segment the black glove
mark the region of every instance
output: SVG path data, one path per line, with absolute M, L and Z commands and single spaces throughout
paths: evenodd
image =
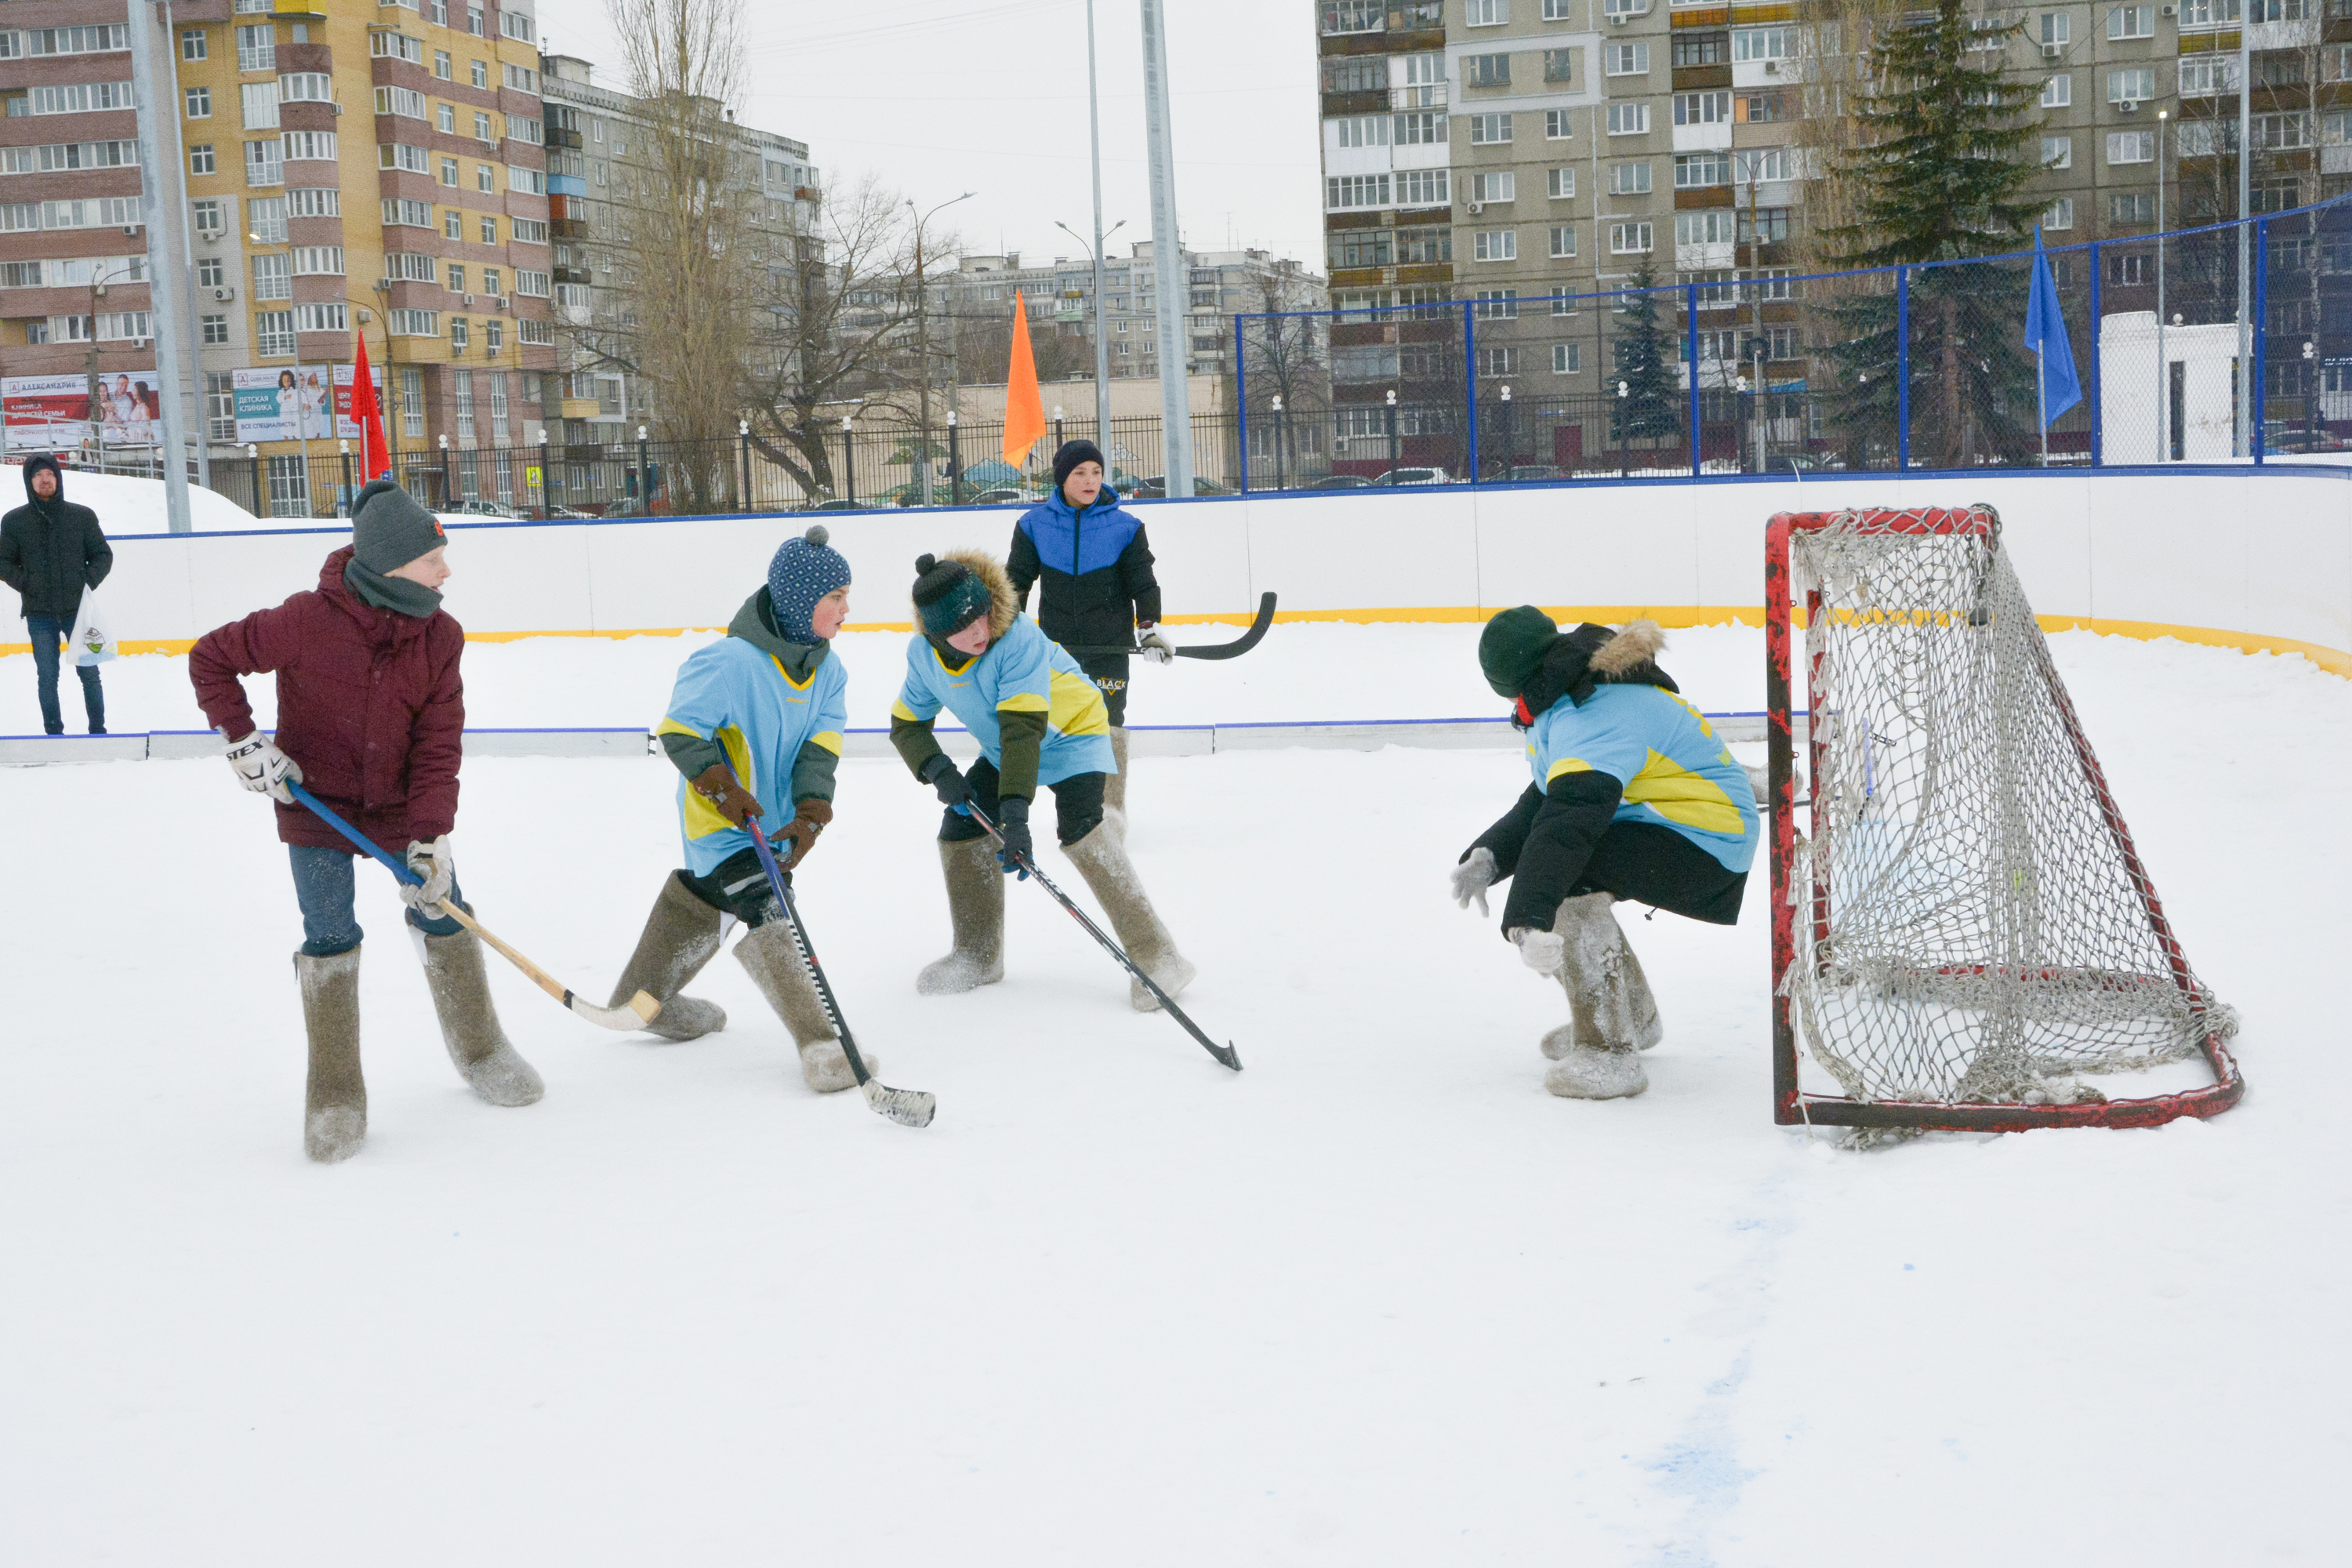
M 953 807 L 971 800 L 972 793 L 970 784 L 948 755 L 940 752 L 926 761 L 918 775 L 919 781 L 933 786 L 942 805 Z
M 1010 796 L 1000 799 L 996 826 L 1003 843 L 998 857 L 1001 870 L 1026 879 L 1029 873 L 1022 863 L 1034 858 L 1034 849 L 1028 822 L 1031 802 L 1024 797 Z

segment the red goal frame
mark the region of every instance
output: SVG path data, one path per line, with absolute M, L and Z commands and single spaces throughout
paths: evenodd
M 1859 509 L 1832 512 L 1782 512 L 1770 518 L 1766 543 L 1768 762 L 1770 826 L 1773 1104 L 1776 1123 L 2003 1131 L 2049 1127 L 2145 1127 L 2187 1116 L 2211 1117 L 2238 1103 L 2246 1087 L 2235 1059 L 2220 1032 L 2208 1033 L 2201 1048 L 2216 1081 L 2201 1089 L 2150 1098 L 2049 1105 L 1870 1101 L 1800 1092 L 1798 1082 L 1799 1052 L 1791 1006 L 1782 984 L 1797 958 L 1792 719 L 1790 550 L 1793 537 L 1857 516 L 1880 522 L 1888 532 L 1970 534 L 1998 539 L 1999 519 L 1992 508 L 1981 505 L 1953 509 Z M 2196 984 L 2061 680 L 2044 655 L 2043 671 L 2077 762 L 2096 796 L 2104 821 L 2171 969 L 2171 982 L 2187 991 Z M 1817 875 L 1810 892 L 1815 941 L 1827 938 L 1830 889 Z M 1820 778 L 1820 756 L 1809 730 L 1809 778 Z M 1818 655 L 1807 670 L 1807 711 L 1820 673 Z M 1818 589 L 1808 592 L 1808 618 L 1821 610 Z

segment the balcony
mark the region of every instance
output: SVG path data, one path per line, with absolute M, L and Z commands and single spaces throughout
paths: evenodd
M 562 148 L 577 150 L 583 148 L 582 133 L 575 130 L 565 130 L 550 127 L 545 130 L 545 145 L 551 148 Z
M 577 174 L 550 174 L 547 177 L 547 194 L 551 196 L 559 195 L 585 197 L 588 193 L 585 178 Z
M 593 281 L 591 269 L 579 267 L 570 267 L 559 265 L 552 268 L 553 282 L 562 283 L 588 284 Z
M 591 237 L 589 225 L 584 218 L 551 218 L 550 227 L 552 237 L 586 240 Z

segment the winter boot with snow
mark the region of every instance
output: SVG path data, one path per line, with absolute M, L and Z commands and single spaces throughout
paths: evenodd
M 1003 980 L 1003 879 L 991 841 L 984 837 L 962 842 L 940 842 L 939 846 L 948 894 L 953 935 L 952 952 L 925 966 L 918 977 L 918 993 L 924 994 L 955 994 Z
M 309 1051 L 304 1140 L 306 1155 L 316 1163 L 337 1163 L 358 1152 L 365 1139 L 366 1096 L 361 1064 L 358 1000 L 360 950 L 356 949 L 322 958 L 296 952 L 294 957 L 304 1008 Z
M 1655 1003 L 1640 965 L 1613 915 L 1614 896 L 1604 892 L 1572 897 L 1560 903 L 1553 930 L 1566 941 L 1561 975 L 1571 1010 L 1571 1023 L 1545 1036 L 1542 1051 L 1557 1064 L 1546 1072 L 1545 1084 L 1549 1092 L 1567 1098 L 1603 1099 L 1636 1096 L 1648 1087 L 1637 1053 L 1656 1045 L 1663 1036 Z
M 470 930 L 438 936 L 419 931 L 412 925 L 445 1043 L 454 1064 L 478 1097 L 493 1105 L 517 1108 L 536 1102 L 543 1094 L 543 1080 L 503 1035 L 487 983 L 480 940 Z
M 1104 787 L 1104 821 L 1113 828 L 1114 836 L 1124 839 L 1127 827 L 1126 796 L 1129 762 L 1129 732 L 1125 727 L 1114 726 L 1108 731 L 1118 772 L 1106 776 Z
M 617 1009 L 642 989 L 662 1005 L 645 1030 L 671 1041 L 688 1041 L 726 1027 L 726 1014 L 717 1004 L 678 994 L 720 949 L 723 914 L 692 893 L 676 875 L 664 877 L 662 889 L 637 944 L 607 1005 Z
M 788 921 L 779 917 L 749 931 L 735 947 L 735 955 L 783 1023 L 795 1042 L 805 1083 L 816 1092 L 830 1093 L 856 1087 L 856 1079 Z M 879 1071 L 875 1058 L 864 1057 L 869 1074 Z
M 1119 942 L 1130 959 L 1172 999 L 1195 978 L 1196 970 L 1179 952 L 1171 934 L 1156 914 L 1119 838 L 1108 831 L 1107 822 L 1063 849 L 1080 871 L 1109 919 Z M 1140 982 L 1130 978 L 1130 1003 L 1139 1011 L 1157 1010 L 1160 1003 Z

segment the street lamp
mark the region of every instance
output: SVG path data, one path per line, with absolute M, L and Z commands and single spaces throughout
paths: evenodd
M 304 372 L 297 334 L 294 371 L 296 381 L 295 419 L 303 458 L 303 497 L 306 515 L 310 514 L 310 456 L 308 446 L 307 420 L 304 416 L 301 382 Z M 248 232 L 248 240 L 251 244 L 277 250 L 287 258 L 289 268 L 289 299 L 290 304 L 294 258 L 290 245 L 268 241 L 257 234 Z M 327 399 L 331 407 L 332 400 L 331 392 Z
M 1096 400 L 1097 422 L 1097 440 L 1104 445 L 1107 456 L 1110 440 L 1108 389 L 1108 369 L 1107 279 L 1104 247 L 1108 236 L 1126 225 L 1123 219 L 1106 231 L 1101 226 L 1099 184 L 1099 152 L 1097 146 L 1095 241 L 1087 249 L 1092 268 L 1094 318 Z M 1086 246 L 1085 238 L 1057 219 L 1055 225 Z M 1090 47 L 1090 82 L 1092 69 Z
M 1390 388 L 1385 391 L 1386 421 L 1389 443 L 1390 470 L 1385 478 L 1392 487 L 1398 483 L 1396 472 L 1401 464 L 1401 447 L 1399 436 L 1398 399 L 1395 388 Z
M 88 319 L 89 393 L 89 399 L 88 438 L 95 449 L 98 468 L 104 472 L 103 418 L 104 395 L 102 374 L 99 366 L 99 348 L 98 305 L 106 298 L 108 279 L 132 280 L 131 268 L 100 268 L 94 272 L 90 287 L 90 307 Z
M 2169 455 L 2169 372 L 2165 354 L 2166 311 L 2165 289 L 2166 153 L 2168 110 L 2158 110 L 2156 166 L 2158 178 L 2156 314 L 2157 318 L 2158 425 L 2157 462 L 2167 461 Z
M 1510 479 L 1514 465 L 1512 408 L 1511 410 L 1512 388 L 1507 383 L 1499 387 L 1499 404 L 1497 420 L 1503 438 L 1502 478 L 1507 483 Z
M 919 371 L 919 426 L 921 442 L 919 464 L 920 503 L 931 504 L 930 461 L 929 453 L 930 369 L 927 325 L 928 289 L 925 273 L 924 237 L 928 218 L 947 207 L 971 198 L 977 193 L 970 191 L 936 205 L 928 212 L 919 212 L 910 198 L 906 205 L 915 212 L 915 271 Z M 849 423 L 845 417 L 844 426 L 845 433 Z

